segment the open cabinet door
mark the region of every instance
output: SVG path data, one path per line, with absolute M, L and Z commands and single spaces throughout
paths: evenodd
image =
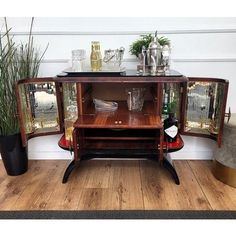
M 184 114 L 184 121 L 183 134 L 188 135 L 204 137 L 209 137 L 217 141 L 219 148 L 221 143 L 224 121 L 226 105 L 228 89 L 228 82 L 227 80 L 211 78 L 206 78 L 190 77 L 188 82 L 186 86 L 186 102 Z
M 54 134 L 62 133 L 63 129 L 62 125 L 63 115 L 62 110 L 61 93 L 60 84 L 54 82 L 53 78 L 34 78 L 30 79 L 26 79 L 18 81 L 17 88 L 17 95 L 18 115 L 20 123 L 20 127 L 23 145 L 26 146 L 27 144 L 27 140 L 33 137 L 38 136 Z

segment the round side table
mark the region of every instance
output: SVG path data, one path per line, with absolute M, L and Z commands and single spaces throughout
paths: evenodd
M 214 158 L 212 171 L 214 176 L 219 180 L 224 183 L 231 186 L 236 188 L 236 114 L 232 114 L 229 122 L 224 124 L 224 128 L 222 142 L 222 147 L 220 148 L 216 148 L 213 155 Z

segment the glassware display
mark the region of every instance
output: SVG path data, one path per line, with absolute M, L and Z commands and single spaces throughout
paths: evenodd
M 72 50 L 72 71 L 76 72 L 80 72 L 84 71 L 85 62 L 86 56 L 86 51 L 83 49 L 79 49 L 75 50 Z
M 171 50 L 169 46 L 168 45 L 164 45 L 162 48 L 162 64 L 164 67 L 164 71 L 169 71 L 170 69 L 170 58 Z
M 104 63 L 105 70 L 115 71 L 116 70 L 120 70 L 123 59 L 125 48 L 123 47 L 118 48 L 120 49 L 116 49 L 112 50 L 112 49 L 105 50 L 104 55 L 104 56 L 103 60 L 105 64 Z
M 95 99 L 94 97 L 93 102 L 95 105 L 96 112 L 97 111 L 102 111 L 109 112 L 116 111 L 118 108 L 118 103 L 116 102 L 106 101 L 98 99 Z
M 185 131 L 189 132 L 193 132 L 205 134 L 218 134 L 220 122 L 222 108 L 223 104 L 224 90 L 224 83 L 216 82 L 211 82 L 197 81 L 195 82 L 189 82 L 188 84 L 187 107 L 186 118 Z
M 59 123 L 59 119 L 57 103 L 55 83 L 51 82 L 47 82 L 45 83 L 39 83 L 20 85 L 20 89 L 22 113 L 24 122 L 23 121 L 26 134 L 32 133 L 36 133 L 56 131 L 60 131 Z
M 144 88 L 131 88 L 126 90 L 128 96 L 127 97 L 127 102 L 128 110 L 133 111 L 141 111 L 143 107 L 144 101 L 144 97 L 146 89 Z
M 65 135 L 65 139 L 68 141 L 72 141 L 73 124 L 76 120 L 78 116 L 77 101 L 77 95 L 76 84 L 74 83 L 63 83 L 63 95 L 64 113 L 64 117 Z

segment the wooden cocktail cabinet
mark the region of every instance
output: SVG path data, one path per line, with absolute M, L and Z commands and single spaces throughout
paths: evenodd
M 81 161 L 96 157 L 113 158 L 117 157 L 122 158 L 151 158 L 160 162 L 171 174 L 177 184 L 179 184 L 179 179 L 171 160 L 167 157 L 167 153 L 181 149 L 184 144 L 180 134 L 192 135 L 211 138 L 217 141 L 220 147 L 223 127 L 228 87 L 228 81 L 222 79 L 208 78 L 188 78 L 175 71 L 171 71 L 165 75 L 149 76 L 136 75 L 136 71 L 127 71 L 123 73 L 82 73 L 62 74 L 56 77 L 23 79 L 18 82 L 17 91 L 19 118 L 23 143 L 26 147 L 28 139 L 37 136 L 62 133 L 62 136 L 58 143 L 61 148 L 74 152 L 74 157 L 66 169 L 62 182 L 66 183 L 70 174 Z M 169 143 L 164 140 L 164 133 L 163 120 L 167 118 L 168 112 L 172 112 L 178 120 L 178 127 L 179 131 L 175 142 Z M 130 109 L 130 91 L 142 91 L 141 104 L 138 100 L 141 109 Z M 95 106 L 94 99 L 116 102 L 117 109 L 102 111 Z

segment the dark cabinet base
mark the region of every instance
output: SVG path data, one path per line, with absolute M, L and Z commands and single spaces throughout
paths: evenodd
M 99 157 L 100 158 L 127 158 L 125 157 L 133 158 L 138 159 L 136 158 L 141 158 L 150 159 L 154 161 L 159 161 L 161 166 L 167 170 L 171 175 L 177 185 L 181 184 L 180 183 L 178 175 L 173 165 L 164 157 L 162 161 L 157 159 L 157 154 L 155 150 L 147 152 L 147 150 L 130 150 L 132 149 L 127 150 L 123 149 L 125 150 L 115 150 L 117 151 L 111 150 L 90 150 L 83 155 L 80 160 L 72 160 L 66 169 L 63 178 L 62 182 L 63 184 L 67 182 L 69 177 L 73 170 L 77 168 L 79 165 L 81 161 L 91 160 L 91 159 Z

